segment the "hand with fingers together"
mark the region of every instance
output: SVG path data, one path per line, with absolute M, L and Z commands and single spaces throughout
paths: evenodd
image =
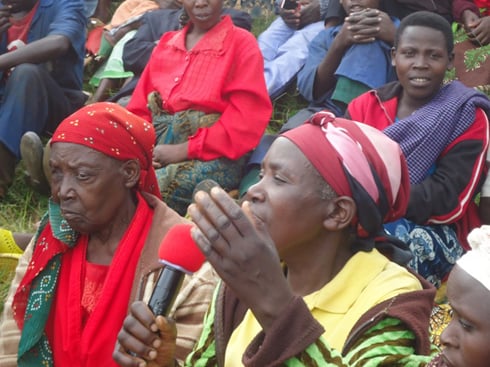
M 389 44 L 393 44 L 394 37 L 396 29 L 394 24 L 389 15 L 386 13 L 377 9 L 364 9 L 364 10 L 352 13 L 345 19 L 344 26 L 348 31 L 352 44 L 359 43 L 365 43 L 374 42 L 376 39 L 387 42 Z
M 192 232 L 192 237 L 221 278 L 239 297 L 252 311 L 264 330 L 268 329 L 277 315 L 281 313 L 280 308 L 285 306 L 293 299 L 294 295 L 283 273 L 278 253 L 265 225 L 252 214 L 248 201 L 244 201 L 241 208 L 222 188 L 214 187 L 210 193 L 198 192 L 195 197 L 195 203 L 189 207 L 188 213 L 197 226 Z

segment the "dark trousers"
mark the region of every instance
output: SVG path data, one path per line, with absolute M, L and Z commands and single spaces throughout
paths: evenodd
M 82 106 L 86 99 L 81 91 L 70 91 L 70 100 L 66 93 L 51 76 L 44 66 L 32 64 L 21 64 L 14 68 L 3 87 L 3 91 L 0 103 L 0 199 L 4 196 L 13 180 L 16 162 L 20 159 L 20 142 L 24 132 L 33 131 L 39 134 L 47 132 L 53 132 L 59 123 L 70 114 Z
M 0 142 L 18 158 L 20 158 L 20 141 L 23 134 L 28 131 L 33 131 L 39 134 L 49 131 L 53 132 L 57 125 L 67 116 L 83 105 L 83 95 L 80 91 L 80 103 L 76 105 L 66 97 L 65 92 L 56 82 L 42 65 L 28 64 L 21 64 L 15 68 L 7 80 L 0 104 Z

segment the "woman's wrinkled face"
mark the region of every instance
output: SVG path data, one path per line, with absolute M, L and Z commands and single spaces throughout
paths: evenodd
M 110 226 L 128 201 L 128 195 L 132 194 L 127 187 L 123 167 L 123 163 L 87 147 L 77 144 L 56 142 L 52 145 L 49 163 L 52 177 L 51 188 L 53 200 L 59 203 L 62 215 L 73 229 L 82 233 L 93 233 Z
M 447 295 L 453 311 L 453 317 L 450 323 L 442 333 L 440 339 L 443 346 L 443 357 L 448 367 L 487 367 L 490 363 L 490 350 L 489 346 L 490 338 L 490 291 L 475 279 L 458 266 L 456 265 L 450 274 L 447 287 Z
M 248 190 L 246 198 L 250 203 L 250 208 L 255 221 L 263 222 L 268 229 L 281 257 L 294 256 L 295 252 L 304 250 L 303 244 L 311 242 L 323 228 L 324 202 L 320 197 L 318 181 L 314 179 L 315 175 L 314 168 L 305 156 L 293 142 L 280 136 L 273 143 L 263 161 L 260 176 L 260 181 Z

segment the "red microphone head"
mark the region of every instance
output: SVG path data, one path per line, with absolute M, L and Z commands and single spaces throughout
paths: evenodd
M 205 260 L 204 256 L 192 238 L 190 232 L 192 225 L 190 224 L 177 224 L 170 228 L 170 229 L 162 240 L 159 250 L 159 258 L 162 263 L 172 266 L 187 273 L 193 273 L 201 267 Z

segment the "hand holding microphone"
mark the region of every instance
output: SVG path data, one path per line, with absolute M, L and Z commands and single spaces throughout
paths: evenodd
M 133 366 L 135 361 L 134 357 L 144 359 L 147 366 L 171 366 L 174 362 L 174 358 L 176 334 L 175 323 L 171 320 L 160 316 L 167 316 L 178 293 L 182 284 L 185 274 L 191 274 L 200 269 L 205 260 L 203 255 L 192 239 L 190 233 L 192 225 L 188 224 L 180 224 L 172 227 L 162 241 L 159 251 L 159 259 L 165 266 L 160 274 L 147 306 L 143 301 L 134 302 L 131 306 L 130 314 L 125 319 L 123 327 L 118 336 L 118 341 L 122 349 L 117 344 L 113 356 L 114 360 L 121 366 Z
M 193 226 L 186 224 L 181 224 L 171 228 L 163 240 L 159 250 L 159 259 L 165 266 L 160 274 L 148 304 L 155 316 L 161 315 L 167 316 L 178 292 L 182 284 L 185 274 L 191 274 L 199 270 L 206 259 L 192 239 L 190 235 L 190 230 Z

